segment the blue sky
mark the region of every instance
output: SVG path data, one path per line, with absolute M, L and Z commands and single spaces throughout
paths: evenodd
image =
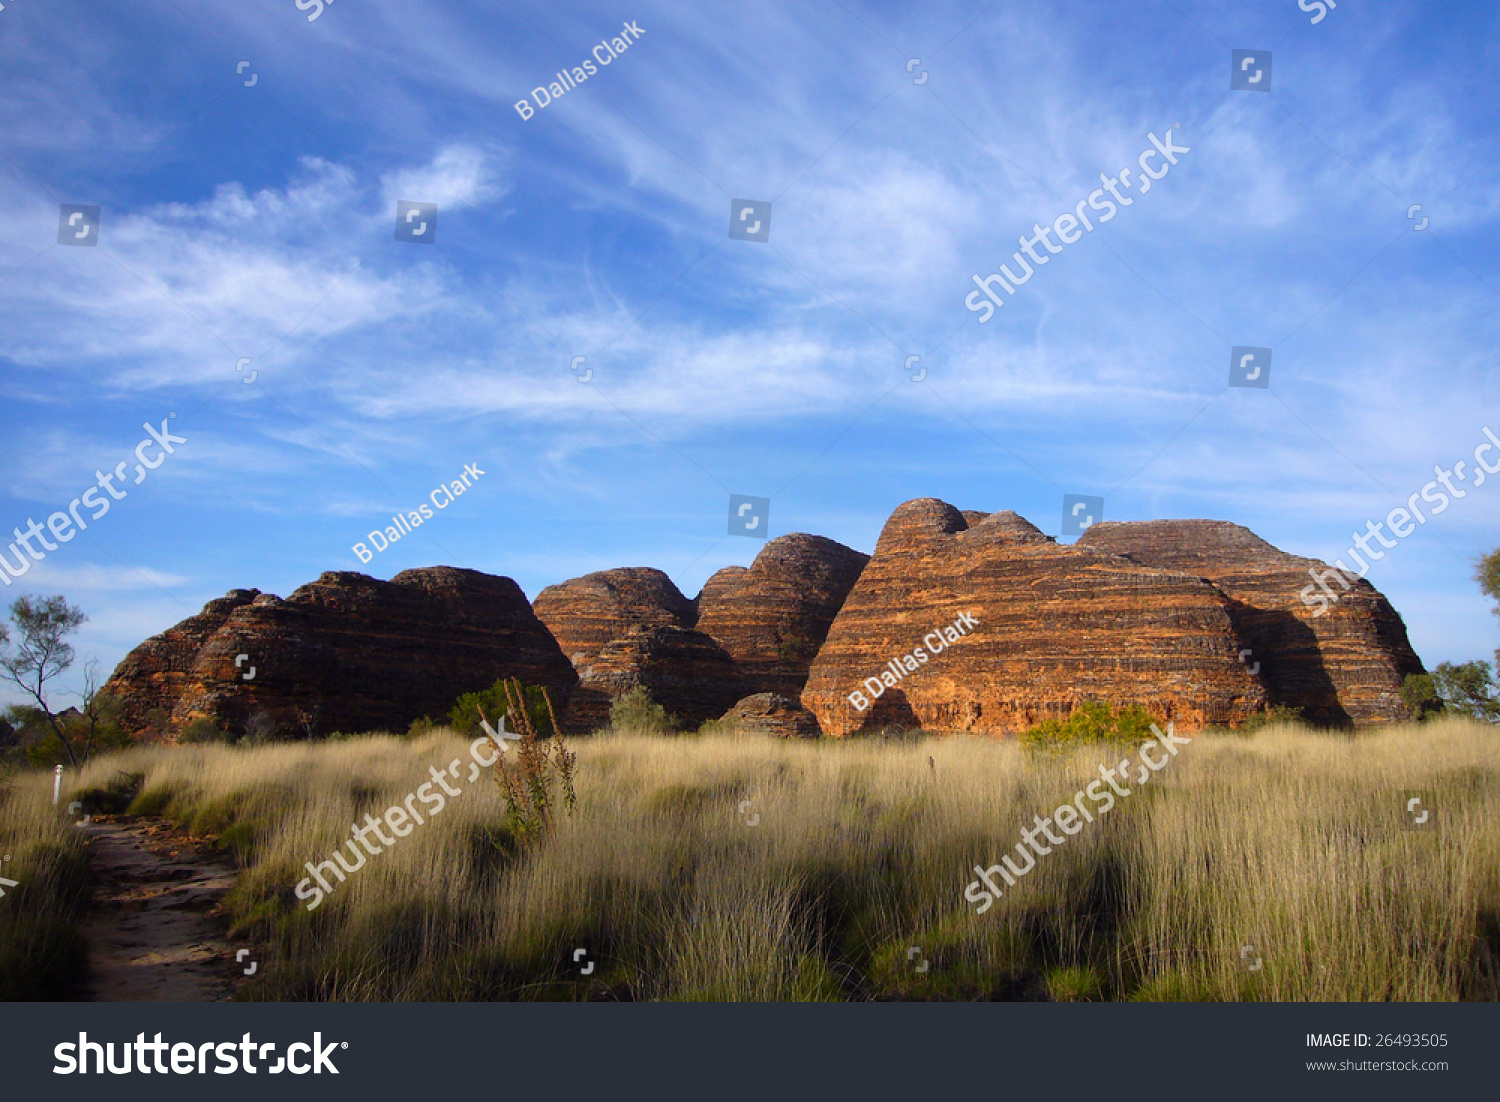
M 303 0 L 153 0 L 107 7 L 75 0 L 6 0 L 0 15 L 0 318 L 0 531 L 41 521 L 133 453 L 148 421 L 188 440 L 80 535 L 2 592 L 64 593 L 91 616 L 77 647 L 109 670 L 129 648 L 235 586 L 286 594 L 330 568 L 378 575 L 444 562 L 514 577 L 527 592 L 597 568 L 657 565 L 691 597 L 715 569 L 752 560 L 762 541 L 725 533 L 729 493 L 770 497 L 769 534 L 813 531 L 869 552 L 894 506 L 922 495 L 985 511 L 1013 508 L 1056 536 L 1064 493 L 1104 495 L 1107 520 L 1208 517 L 1242 523 L 1285 550 L 1332 560 L 1361 532 L 1497 430 L 1499 14 L 1494 6 L 1341 1 L 1316 26 L 1296 2 L 1057 3 L 531 4 Z M 1497 478 L 1402 540 L 1368 575 L 1394 601 L 1426 663 L 1489 656 L 1500 631 L 1471 579 L 1473 557 L 1496 546 Z M 984 325 L 962 300 L 1031 236 L 1177 125 L 1180 162 L 1115 218 L 1066 247 Z M 472 465 L 484 471 L 472 490 L 365 565 L 351 547 Z M 644 33 L 585 82 L 524 120 L 513 106 L 630 22 Z M 1270 389 L 1226 387 L 1232 345 L 1273 347 Z M 438 203 L 436 245 L 394 241 L 397 200 Z M 1231 49 L 1272 52 L 1271 93 L 1229 90 Z M 729 240 L 731 199 L 772 201 L 770 242 Z M 57 245 L 62 203 L 102 207 L 96 248 Z

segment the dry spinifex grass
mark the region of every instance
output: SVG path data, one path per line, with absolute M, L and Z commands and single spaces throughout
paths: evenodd
M 374 859 L 309 915 L 289 890 L 367 811 L 380 811 L 424 778 L 428 765 L 462 753 L 451 734 L 250 748 L 152 748 L 115 755 L 90 767 L 86 783 L 101 783 L 120 770 L 145 774 L 141 804 L 205 827 L 237 825 L 255 838 L 234 906 L 244 927 L 275 943 L 260 988 L 265 998 L 442 999 L 572 997 L 586 990 L 618 997 L 719 999 L 931 997 L 1443 1000 L 1497 997 L 1496 947 L 1500 947 L 1500 738 L 1491 726 L 1453 720 L 1352 736 L 1270 728 L 1252 738 L 1204 732 L 1148 784 L 1037 863 L 1036 868 L 983 916 L 961 898 L 975 865 L 989 865 L 1020 839 L 1020 832 L 1096 777 L 1107 753 L 1098 746 L 1035 752 L 1006 741 L 954 737 L 905 743 L 601 735 L 578 743 L 575 815 L 556 819 L 535 845 L 505 845 L 507 802 L 528 792 L 546 743 L 531 732 L 535 747 L 510 768 L 522 789 L 476 783 L 448 811 Z M 1437 830 L 1403 829 L 1404 795 L 1422 789 L 1437 801 Z M 600 962 L 587 983 L 577 982 L 572 951 L 583 946 Z

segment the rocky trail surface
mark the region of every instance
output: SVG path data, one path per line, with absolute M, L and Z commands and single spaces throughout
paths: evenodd
M 93 909 L 82 930 L 89 952 L 89 975 L 81 997 L 89 1002 L 171 1001 L 206 1002 L 228 1000 L 251 962 L 237 963 L 216 910 L 235 878 L 233 867 L 212 857 L 197 843 L 159 821 L 103 818 L 83 826 L 96 885 Z

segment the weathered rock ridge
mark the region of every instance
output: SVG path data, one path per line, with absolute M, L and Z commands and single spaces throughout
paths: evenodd
M 691 628 L 696 617 L 694 607 L 665 573 L 649 567 L 611 569 L 592 573 L 541 590 L 532 606 L 537 616 L 544 623 L 578 671 L 589 665 L 606 645 L 636 629 L 657 626 Z
M 1408 717 L 1399 692 L 1405 675 L 1422 671 L 1399 615 L 1369 583 L 1358 579 L 1320 616 L 1298 596 L 1327 564 L 1285 553 L 1236 524 L 1200 520 L 1097 524 L 1072 546 L 1062 546 L 1013 512 L 964 512 L 936 499 L 917 499 L 893 511 L 871 557 L 821 537 L 795 533 L 768 542 L 751 566 L 720 569 L 691 602 L 662 571 L 636 567 L 597 572 L 543 589 L 533 608 L 511 579 L 445 567 L 405 571 L 386 583 L 354 572 L 328 572 L 286 598 L 239 589 L 131 651 L 103 689 L 118 699 L 126 728 L 138 734 L 165 718 L 169 734 L 204 716 L 237 731 L 269 721 L 285 732 L 402 728 L 418 715 L 444 716 L 458 696 L 508 676 L 553 690 L 568 729 L 581 733 L 607 724 L 612 701 L 638 687 L 690 726 L 725 716 L 743 728 L 794 738 L 901 726 L 1004 735 L 1068 714 L 1086 700 L 1138 706 L 1185 729 L 1240 722 L 1271 705 L 1285 705 L 1324 725 L 1369 725 Z
M 1365 724 L 1407 719 L 1410 713 L 1398 694 L 1405 675 L 1423 670 L 1409 643 L 1404 623 L 1383 595 L 1364 579 L 1356 580 L 1321 616 L 1299 598 L 1300 591 L 1311 583 L 1310 570 L 1326 572 L 1328 564 L 1282 552 L 1244 527 L 1227 522 L 1186 520 L 1096 524 L 1078 541 L 1078 545 L 1119 554 L 1139 564 L 1193 573 L 1210 580 L 1234 602 L 1232 613 L 1249 664 L 1257 663 L 1271 703 L 1298 708 L 1311 720 L 1332 725 Z
M 198 614 L 191 616 L 134 648 L 118 666 L 103 689 L 120 701 L 122 725 L 134 734 L 151 727 L 150 713 L 158 710 L 166 716 L 170 715 L 190 678 L 200 650 L 212 635 L 220 629 L 233 611 L 250 603 L 261 595 L 256 589 L 234 589 L 223 598 L 209 601 Z
M 748 693 L 800 694 L 811 665 L 843 603 L 870 557 L 827 538 L 795 533 L 769 540 L 748 569 L 726 577 L 726 570 L 714 575 L 699 596 L 697 628 L 719 643 L 733 658 Z
M 868 565 L 842 607 L 812 667 L 802 699 L 828 735 L 893 725 L 1007 734 L 1068 713 L 1089 698 L 1136 706 L 1191 730 L 1209 724 L 1237 724 L 1270 703 L 1285 703 L 1330 722 L 1374 722 L 1402 715 L 1397 691 L 1402 673 L 1420 668 L 1399 619 L 1373 588 L 1341 618 L 1310 629 L 1288 605 L 1294 573 L 1314 562 L 1284 555 L 1238 526 L 1186 521 L 1147 534 L 1145 525 L 1099 525 L 1072 547 L 1060 546 L 1013 512 L 969 515 L 933 498 L 900 505 L 887 523 Z M 979 624 L 952 642 L 929 635 L 967 611 Z M 858 690 L 871 702 L 863 711 L 849 696 Z
M 611 701 L 638 687 L 683 722 L 696 725 L 722 714 L 739 697 L 739 679 L 733 660 L 713 639 L 691 628 L 697 616 L 695 603 L 687 599 L 665 573 L 651 568 L 621 568 L 588 574 L 541 590 L 533 608 L 572 662 L 580 679 L 563 720 L 572 732 L 588 732 L 608 724 Z
M 578 671 L 581 677 L 566 714 L 565 725 L 574 732 L 588 732 L 607 725 L 612 701 L 638 687 L 645 689 L 653 701 L 692 728 L 722 715 L 741 695 L 740 680 L 732 658 L 707 635 L 691 629 L 662 625 L 634 629 L 604 645 L 595 657 Z
M 244 730 L 251 717 L 262 712 L 283 731 L 402 729 L 420 715 L 444 716 L 460 694 L 488 687 L 500 677 L 516 677 L 528 684 L 544 685 L 565 699 L 577 680 L 570 665 L 513 580 L 446 566 L 404 571 L 387 582 L 353 572 L 327 572 L 286 599 L 241 589 L 206 606 L 203 612 L 137 647 L 119 666 L 103 690 L 120 700 L 128 729 L 145 729 L 151 708 L 166 711 L 172 732 L 194 718 L 210 718 L 233 730 Z

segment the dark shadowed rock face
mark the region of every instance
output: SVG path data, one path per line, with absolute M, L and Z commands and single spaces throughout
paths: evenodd
M 814 663 L 801 699 L 827 734 L 840 735 L 863 729 L 907 727 L 999 733 L 1016 732 L 1049 718 L 1064 717 L 1089 698 L 1139 707 L 1186 728 L 1240 721 L 1266 704 L 1266 687 L 1239 661 L 1233 602 L 1215 586 L 1192 573 L 1148 567 L 1092 547 L 1061 547 L 1014 513 L 966 514 L 936 499 L 921 499 L 901 505 L 888 520 L 869 563 L 845 601 Z M 979 624 L 953 639 L 932 635 L 967 612 Z M 903 676 L 885 672 L 893 686 L 879 680 L 893 659 Z M 850 696 L 858 690 L 871 702 L 863 711 Z
M 770 693 L 759 693 L 747 697 L 737 703 L 724 717 L 741 731 L 783 738 L 816 738 L 821 734 L 816 718 L 793 697 Z
M 123 701 L 168 708 L 174 730 L 193 718 L 206 717 L 240 731 L 253 713 L 264 712 L 284 731 L 312 727 L 318 734 L 334 730 L 403 729 L 419 715 L 444 716 L 460 694 L 487 687 L 500 677 L 515 677 L 565 698 L 577 680 L 570 665 L 513 580 L 446 566 L 404 571 L 386 583 L 355 572 L 328 572 L 283 600 L 269 594 L 251 595 L 220 616 L 222 602 L 137 648 L 113 674 L 105 689 Z M 180 667 L 188 651 L 184 642 L 201 636 L 185 674 L 168 677 L 155 671 L 164 654 Z M 218 625 L 205 633 L 206 619 L 218 615 Z
M 128 731 L 139 732 L 149 727 L 148 714 L 156 708 L 170 715 L 190 676 L 199 651 L 211 636 L 220 629 L 233 611 L 249 604 L 259 596 L 259 590 L 235 589 L 222 598 L 209 601 L 200 612 L 134 648 L 119 665 L 104 688 L 120 702 L 122 724 Z
M 591 573 L 541 590 L 533 605 L 536 615 L 545 625 L 578 671 L 591 664 L 605 645 L 624 636 L 634 629 L 658 626 L 691 628 L 696 615 L 693 605 L 664 572 L 651 568 L 620 568 Z
M 797 533 L 768 541 L 748 570 L 715 586 L 725 571 L 715 574 L 699 599 L 698 629 L 713 637 L 733 657 L 747 691 L 797 696 L 805 683 L 809 667 L 848 594 L 870 557 L 826 538 Z
M 638 627 L 604 645 L 579 671 L 581 679 L 568 708 L 566 724 L 574 732 L 587 732 L 607 725 L 612 701 L 637 687 L 644 688 L 652 700 L 692 728 L 724 714 L 740 696 L 740 682 L 732 658 L 708 636 L 696 630 L 672 626 Z
M 1355 580 L 1347 593 L 1331 576 L 1327 583 L 1340 598 L 1321 615 L 1298 596 L 1312 581 L 1308 570 L 1329 571 L 1325 562 L 1286 554 L 1237 524 L 1204 520 L 1096 524 L 1079 541 L 1079 545 L 1119 554 L 1143 565 L 1178 570 L 1208 578 L 1235 602 L 1233 613 L 1248 663 L 1258 663 L 1272 703 L 1298 708 L 1311 720 L 1337 725 L 1388 722 L 1410 718 L 1398 691 L 1405 676 L 1423 669 L 1409 643 L 1403 621 L 1383 596 L 1365 580 Z

